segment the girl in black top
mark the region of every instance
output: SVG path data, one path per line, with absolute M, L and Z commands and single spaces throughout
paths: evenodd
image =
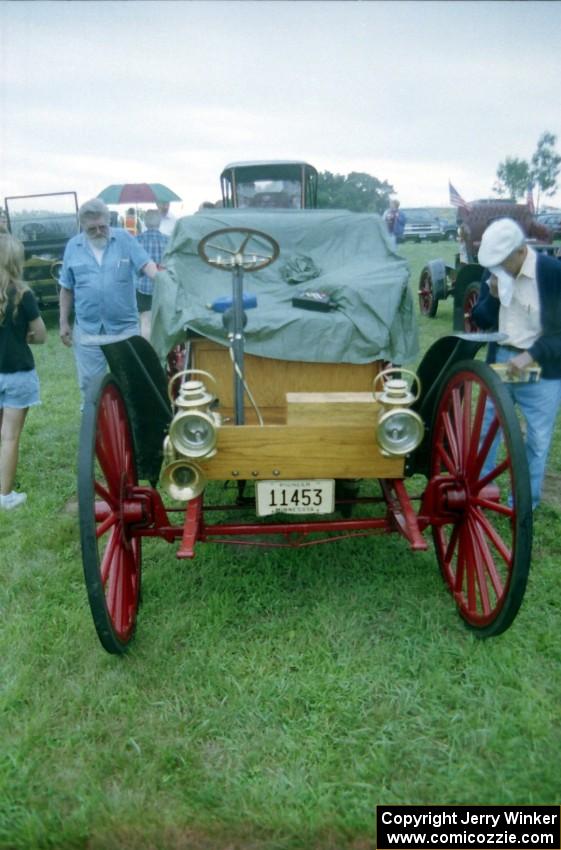
M 18 458 L 20 438 L 29 407 L 40 403 L 39 396 L 39 384 L 33 357 L 29 343 L 45 343 L 47 333 L 33 293 L 22 280 L 24 256 L 23 245 L 8 233 L 0 233 L 0 510 L 10 510 L 24 503 L 27 497 L 25 493 L 16 493 L 13 489 Z

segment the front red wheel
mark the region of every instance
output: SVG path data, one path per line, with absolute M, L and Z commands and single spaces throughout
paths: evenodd
M 135 535 L 135 527 L 143 518 L 142 500 L 135 495 L 134 488 L 138 484 L 133 441 L 127 413 L 121 392 L 115 378 L 109 375 L 102 379 L 96 392 L 91 394 L 84 407 L 80 437 L 78 488 L 81 543 L 84 573 L 90 607 L 99 639 L 107 652 L 120 653 L 125 651 L 133 635 L 140 596 L 141 570 L 141 538 Z
M 532 515 L 529 478 L 525 450 L 516 414 L 508 392 L 490 367 L 478 361 L 466 361 L 453 366 L 444 379 L 436 409 L 431 436 L 430 482 L 433 537 L 441 571 L 465 622 L 482 637 L 497 635 L 509 627 L 519 610 L 524 594 L 530 565 L 532 541 Z

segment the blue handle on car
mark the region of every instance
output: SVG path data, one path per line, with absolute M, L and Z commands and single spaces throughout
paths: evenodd
M 219 313 L 223 313 L 233 306 L 233 301 L 231 296 L 223 296 L 218 298 L 208 306 L 215 312 Z M 243 309 L 249 309 L 257 307 L 257 300 L 256 295 L 253 294 L 243 293 Z

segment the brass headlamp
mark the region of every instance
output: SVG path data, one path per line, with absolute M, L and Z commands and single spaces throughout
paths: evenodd
M 420 385 L 418 377 L 409 370 L 393 367 L 379 373 L 374 380 L 373 391 L 375 399 L 380 404 L 380 408 L 376 430 L 376 438 L 381 450 L 382 454 L 390 456 L 405 456 L 419 446 L 424 436 L 424 424 L 420 416 L 414 411 L 410 409 L 412 404 L 418 399 L 420 391 Z M 416 382 L 417 390 L 415 395 L 411 390 L 403 375 L 413 376 L 413 387 Z M 387 378 L 382 391 L 376 391 L 377 384 L 382 378 Z
M 186 370 L 173 376 L 168 385 L 168 394 L 177 410 L 170 425 L 169 433 L 164 442 L 164 464 L 161 476 L 162 483 L 172 498 L 180 500 L 188 500 L 200 495 L 206 484 L 206 477 L 198 465 L 191 458 L 210 458 L 216 453 L 217 431 L 221 424 L 221 415 L 211 407 L 216 403 L 216 397 L 207 390 L 203 381 L 196 379 L 185 380 L 181 385 L 176 398 L 173 397 L 173 386 L 180 377 L 196 374 L 204 374 L 214 380 L 213 376 L 199 370 Z
M 173 448 L 182 455 L 195 458 L 210 457 L 216 453 L 217 431 L 221 424 L 221 416 L 210 407 L 216 402 L 215 396 L 208 392 L 203 382 L 197 379 L 191 379 L 182 383 L 177 396 L 173 402 L 178 409 L 170 425 L 169 435 Z M 169 385 L 170 398 L 173 384 L 180 375 L 192 374 L 195 370 L 190 370 L 186 372 L 181 372 L 172 378 Z

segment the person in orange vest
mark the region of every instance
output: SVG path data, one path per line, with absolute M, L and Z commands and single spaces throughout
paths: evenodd
M 140 228 L 135 209 L 132 207 L 127 210 L 125 217 L 125 229 L 133 236 L 137 236 L 140 232 Z

